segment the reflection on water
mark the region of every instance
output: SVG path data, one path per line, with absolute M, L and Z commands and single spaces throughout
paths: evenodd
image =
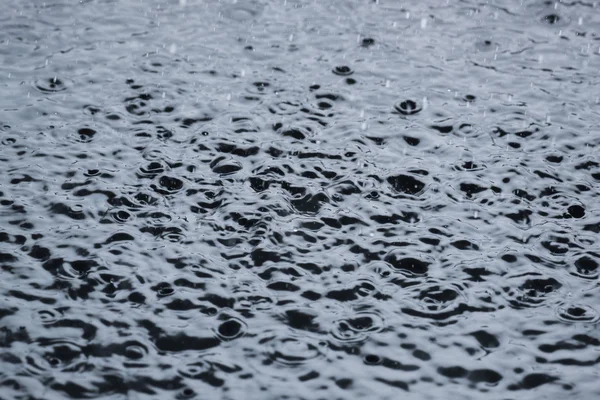
M 600 354 L 598 199 L 600 184 L 597 79 L 599 57 L 597 5 L 590 2 L 475 2 L 313 1 L 87 0 L 78 2 L 5 0 L 0 23 L 0 164 L 0 347 L 0 397 L 8 399 L 111 398 L 241 399 L 456 398 L 594 398 L 600 395 L 596 377 Z

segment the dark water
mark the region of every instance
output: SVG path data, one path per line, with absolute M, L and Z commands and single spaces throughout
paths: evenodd
M 0 399 L 100 398 L 105 399 L 591 399 L 600 396 L 599 266 L 600 118 L 600 7 L 590 1 L 438 1 L 186 0 L 2 0 L 0 17 L 0 296 Z

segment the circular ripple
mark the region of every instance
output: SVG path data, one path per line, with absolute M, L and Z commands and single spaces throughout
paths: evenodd
M 111 213 L 111 216 L 114 221 L 121 224 L 126 222 L 132 219 L 133 215 L 130 213 L 124 210 L 119 210 Z
M 569 323 L 576 323 L 580 322 L 587 323 L 595 323 L 599 321 L 600 317 L 599 313 L 595 309 L 591 307 L 586 305 L 576 304 L 561 304 L 556 310 L 557 317 L 562 321 Z
M 568 212 L 572 217 L 577 218 L 583 218 L 585 215 L 585 208 L 579 205 L 573 205 L 569 207 L 568 208 Z
M 334 327 L 331 333 L 333 337 L 339 341 L 346 343 L 358 343 L 366 341 L 371 333 L 382 331 L 384 324 L 383 319 L 378 314 L 372 313 L 359 313 L 352 317 L 340 320 L 339 320 L 334 323 Z
M 199 361 L 190 363 L 183 366 L 178 369 L 178 374 L 186 378 L 195 379 L 203 379 L 206 373 L 211 370 L 211 365 L 204 361 Z
M 281 101 L 272 105 L 268 108 L 271 113 L 278 115 L 295 115 L 298 111 L 302 105 L 302 103 L 295 101 Z
M 62 314 L 58 311 L 54 309 L 47 308 L 38 310 L 34 314 L 34 319 L 40 320 L 44 325 L 48 324 L 52 324 L 61 318 L 62 318 Z
M 140 177 L 153 178 L 159 174 L 163 173 L 166 168 L 161 162 L 153 161 L 143 167 L 140 167 L 137 174 L 139 178 Z
M 97 133 L 97 131 L 88 127 L 84 127 L 86 128 L 82 128 L 77 131 L 77 140 L 82 143 L 87 143 L 92 141 Z
M 545 277 L 539 274 L 528 274 L 520 276 L 509 278 L 510 285 L 503 288 L 505 295 L 508 296 L 509 303 L 512 308 L 519 309 L 535 307 L 541 306 L 550 298 L 555 295 L 558 290 L 563 286 L 560 282 L 553 278 Z
M 66 340 L 52 339 L 53 340 L 42 339 L 31 345 L 32 349 L 28 354 L 26 358 L 28 372 L 35 374 L 45 374 L 52 370 L 64 370 L 70 368 L 75 362 L 83 360 L 83 355 L 79 346 Z
M 177 68 L 177 69 L 181 68 L 180 64 L 182 60 L 175 58 L 171 58 L 172 56 L 159 53 L 146 53 L 137 64 L 138 68 L 144 72 L 157 74 L 165 71 L 166 70 L 171 70 Z
M 355 72 L 348 66 L 336 66 L 332 71 L 335 75 L 342 76 L 348 76 L 353 74 Z
M 162 239 L 173 243 L 180 243 L 184 241 L 186 237 L 181 231 L 179 228 L 172 228 L 166 230 L 158 236 Z
M 239 22 L 250 21 L 259 17 L 262 12 L 264 7 L 260 4 L 254 1 L 247 1 L 243 2 L 234 2 L 234 4 L 223 8 L 222 11 L 222 15 L 226 18 Z
M 445 284 L 435 282 L 420 285 L 413 288 L 413 302 L 414 306 L 402 309 L 407 314 L 418 317 L 436 320 L 445 320 L 461 314 L 467 310 L 466 303 L 466 298 L 463 293 L 463 289 L 459 286 L 454 284 Z
M 559 15 L 555 14 L 550 14 L 543 16 L 541 19 L 542 22 L 546 24 L 553 25 L 558 24 L 561 20 L 562 19 Z
M 166 195 L 173 194 L 178 192 L 182 189 L 184 185 L 183 181 L 177 178 L 168 176 L 161 176 L 159 179 L 159 185 L 152 185 L 153 190 L 161 194 Z
M 247 330 L 247 325 L 241 320 L 237 318 L 230 318 L 220 324 L 216 330 L 216 334 L 218 338 L 224 341 L 230 341 L 238 338 L 243 336 Z
M 402 251 L 396 249 L 392 250 L 385 256 L 384 261 L 391 265 L 394 269 L 401 272 L 406 275 L 411 276 L 423 276 L 427 275 L 430 263 L 422 260 L 411 257 L 406 256 Z
M 243 168 L 242 164 L 236 160 L 230 159 L 224 159 L 218 161 L 211 166 L 213 172 L 222 175 L 228 175 L 233 174 L 239 171 Z
M 268 359 L 274 363 L 286 366 L 300 366 L 318 357 L 322 354 L 316 344 L 311 343 L 308 339 L 292 337 L 284 337 L 282 338 L 275 338 L 269 342 L 270 348 L 268 352 Z
M 587 279 L 596 279 L 600 274 L 600 270 L 598 262 L 594 259 L 589 256 L 585 255 L 578 258 L 574 263 L 575 270 L 571 273 L 577 276 Z
M 394 109 L 399 113 L 403 115 L 411 115 L 419 113 L 422 109 L 422 106 L 421 106 L 416 102 L 412 100 L 405 100 L 398 103 L 394 106 Z
M 53 93 L 65 91 L 67 87 L 66 81 L 57 77 L 50 78 L 40 79 L 35 82 L 35 88 L 44 93 Z
M 455 124 L 455 129 L 453 129 L 452 133 L 457 136 L 462 137 L 470 138 L 474 138 L 482 135 L 483 132 L 471 124 L 469 123 L 461 123 L 456 125 Z
M 148 350 L 145 346 L 140 343 L 136 342 L 131 342 L 125 345 L 124 356 L 132 360 L 139 360 L 146 356 L 148 352 Z

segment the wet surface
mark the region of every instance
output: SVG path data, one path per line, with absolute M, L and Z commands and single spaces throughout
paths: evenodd
M 283 399 L 592 398 L 599 396 L 600 321 L 599 110 L 598 86 L 600 13 L 595 2 L 483 2 L 303 1 L 89 0 L 77 2 L 5 0 L 0 22 L 0 168 L 0 376 L 2 399 L 119 398 Z

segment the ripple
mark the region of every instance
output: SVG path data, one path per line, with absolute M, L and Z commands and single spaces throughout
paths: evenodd
M 380 332 L 384 327 L 384 322 L 382 317 L 374 313 L 358 313 L 350 318 L 346 318 L 339 320 L 334 323 L 334 327 L 331 333 L 334 338 L 339 341 L 345 343 L 360 343 L 366 341 L 372 333 Z
M 541 21 L 545 23 L 550 25 L 554 25 L 558 23 L 561 21 L 561 17 L 559 15 L 555 14 L 548 14 L 541 18 Z
M 544 277 L 538 274 L 527 274 L 522 276 L 510 277 L 508 282 L 513 282 L 512 285 L 503 288 L 505 294 L 509 296 L 509 302 L 511 306 L 516 309 L 535 307 L 541 306 L 550 298 L 556 295 L 563 285 L 558 281 L 551 277 Z
M 581 304 L 561 304 L 556 310 L 556 314 L 559 319 L 564 322 L 571 323 L 595 323 L 599 321 L 600 317 L 599 313 L 595 309 L 590 306 Z
M 349 76 L 353 74 L 355 72 L 349 66 L 341 65 L 340 66 L 336 66 L 332 71 L 335 75 L 342 76 Z
M 66 91 L 68 87 L 67 82 L 63 79 L 59 79 L 57 76 L 52 78 L 48 78 L 35 81 L 35 88 L 39 90 L 40 92 L 45 93 L 54 93 Z
M 200 361 L 191 362 L 179 367 L 178 368 L 178 373 L 182 376 L 186 378 L 193 379 L 198 379 L 202 380 L 206 375 L 212 369 L 212 365 L 206 361 L 202 360 L 198 360 Z
M 398 103 L 394 106 L 394 109 L 399 113 L 403 115 L 413 115 L 418 113 L 422 110 L 422 106 L 418 105 L 416 101 L 410 100 L 405 100 Z
M 93 129 L 89 128 L 82 128 L 77 131 L 78 138 L 78 142 L 79 141 L 83 143 L 88 143 L 92 141 L 97 132 Z
M 165 172 L 166 168 L 161 162 L 157 161 L 153 161 L 143 167 L 140 167 L 138 173 L 137 172 L 138 177 L 143 178 L 153 178 L 160 174 Z
M 585 255 L 578 258 L 574 263 L 575 269 L 572 273 L 577 276 L 587 279 L 597 279 L 600 275 L 600 270 L 598 262 L 593 258 L 587 255 Z
M 183 181 L 177 178 L 169 176 L 161 176 L 158 181 L 159 185 L 158 186 L 152 185 L 153 189 L 158 193 L 165 195 L 173 194 L 178 192 L 182 190 L 184 185 Z
M 211 167 L 213 171 L 218 174 L 225 175 L 233 174 L 239 171 L 243 168 L 242 164 L 238 160 L 221 158 L 216 160 L 211 163 Z
M 392 250 L 385 256 L 384 260 L 396 270 L 404 273 L 409 276 L 423 276 L 427 275 L 429 268 L 430 263 L 422 260 L 411 257 L 406 256 L 405 253 L 399 250 Z
M 239 338 L 243 336 L 247 330 L 247 326 L 242 319 L 234 318 L 229 318 L 218 326 L 216 333 L 218 338 L 224 341 L 230 341 Z
M 39 319 L 43 324 L 52 324 L 64 316 L 64 315 L 55 309 L 46 308 L 44 309 L 37 310 L 34 316 L 35 319 Z
M 579 205 L 573 205 L 568 207 L 568 212 L 572 217 L 577 218 L 583 218 L 585 215 L 585 208 Z
M 53 370 L 64 371 L 68 370 L 74 363 L 85 360 L 81 348 L 81 347 L 67 340 L 57 339 L 47 340 L 49 339 L 40 339 L 34 345 L 33 349 L 25 358 L 27 366 L 27 370 L 34 375 L 45 374 Z
M 272 362 L 287 367 L 296 367 L 307 363 L 312 360 L 321 356 L 321 351 L 317 345 L 308 340 L 294 337 L 281 337 L 268 340 L 267 344 L 269 348 L 267 352 L 268 359 Z
M 124 210 L 116 210 L 111 213 L 111 216 L 114 221 L 118 223 L 122 224 L 132 219 L 133 215 L 130 213 Z
M 440 321 L 455 317 L 469 310 L 466 304 L 467 299 L 462 288 L 456 284 L 447 284 L 431 282 L 426 284 L 414 286 L 411 290 L 414 307 L 403 308 L 403 312 L 413 316 Z
M 223 8 L 222 12 L 224 17 L 239 22 L 243 22 L 250 21 L 259 17 L 263 10 L 263 6 L 259 3 L 255 1 L 250 1 L 247 3 L 237 2 L 233 5 L 228 6 Z
M 126 344 L 124 350 L 124 356 L 132 360 L 139 360 L 143 358 L 148 354 L 148 350 L 145 346 L 140 343 L 136 342 L 131 342 Z

